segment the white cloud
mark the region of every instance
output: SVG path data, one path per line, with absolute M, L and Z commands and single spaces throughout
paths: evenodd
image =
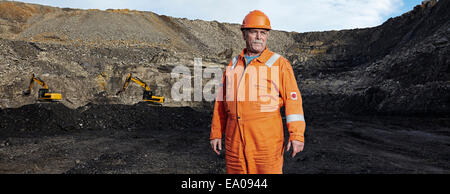
M 179 0 L 155 0 L 151 1 L 141 0 L 79 0 L 75 1 L 57 0 L 24 0 L 24 2 L 30 2 L 61 7 L 68 7 L 88 9 L 89 8 L 105 9 L 112 8 L 125 8 L 146 11 L 150 11 L 160 14 L 176 17 L 182 17 L 191 19 L 214 20 L 221 22 L 236 23 L 241 23 L 246 14 L 250 11 L 256 9 L 262 10 L 269 16 L 273 28 L 279 30 L 303 32 L 348 29 L 371 27 L 379 25 L 386 20 L 386 17 L 400 10 L 403 4 L 403 0 L 281 0 L 277 1 L 271 0 L 255 0 L 251 1 L 229 0 L 215 1 L 217 0 L 195 0 L 191 1 Z
M 290 31 L 297 31 L 301 32 L 312 31 L 337 30 L 370 27 L 380 25 L 385 19 L 385 17 L 391 14 L 400 8 L 402 4 L 401 0 L 307 0 L 292 2 L 289 6 L 278 4 L 273 5 L 271 9 L 266 12 L 271 18 L 274 28 Z

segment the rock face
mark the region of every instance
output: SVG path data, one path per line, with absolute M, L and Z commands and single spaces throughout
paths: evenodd
M 142 88 L 132 84 L 127 91 L 119 96 L 114 95 L 121 87 L 126 75 L 130 72 L 148 83 L 156 95 L 165 96 L 167 100 L 166 106 L 189 106 L 210 109 L 212 102 L 184 102 L 174 101 L 171 95 L 171 88 L 178 80 L 171 75 L 173 68 L 180 65 L 188 66 L 193 73 L 194 58 L 202 58 L 203 66 L 223 68 L 245 46 L 238 24 L 233 24 L 182 19 L 146 12 L 130 10 L 84 10 L 52 7 L 14 2 L 0 2 L 0 100 L 0 108 L 18 107 L 35 102 L 36 96 L 25 97 L 21 95 L 28 85 L 30 76 L 34 73 L 47 82 L 51 90 L 63 93 L 63 105 L 73 108 L 83 106 L 88 103 L 135 104 L 141 100 Z M 449 36 L 450 32 L 449 1 L 440 1 L 432 5 L 419 6 L 401 16 L 390 19 L 379 27 L 350 30 L 303 33 L 272 31 L 268 47 L 289 59 L 293 66 L 304 102 L 305 114 L 311 115 L 329 112 L 344 112 L 356 114 L 400 114 L 404 115 L 419 114 L 449 114 L 450 98 Z
M 298 46 L 294 47 L 302 52 L 292 53 L 291 61 L 301 60 L 307 58 L 308 60 L 295 66 L 300 75 L 300 83 L 303 87 L 303 94 L 307 100 L 311 93 L 317 99 L 316 105 L 321 103 L 321 109 L 341 110 L 349 112 L 365 114 L 369 113 L 418 114 L 448 114 L 449 98 L 449 45 L 448 41 L 449 33 L 449 1 L 442 1 L 433 7 L 425 8 L 418 6 L 412 11 L 396 18 L 390 19 L 379 27 L 347 31 L 312 33 L 297 34 Z M 321 52 L 324 54 L 312 56 L 305 55 L 302 49 L 309 46 L 313 48 L 312 52 Z M 322 105 L 321 101 L 328 103 Z

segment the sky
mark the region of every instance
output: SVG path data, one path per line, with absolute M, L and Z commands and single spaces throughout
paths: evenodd
M 395 17 L 413 9 L 415 5 L 421 4 L 422 0 L 276 0 L 254 0 L 250 1 L 234 0 L 193 0 L 189 1 L 185 0 L 19 0 L 22 2 L 46 5 L 63 8 L 98 9 L 102 10 L 111 9 L 126 9 L 144 11 L 150 11 L 160 15 L 165 15 L 180 18 L 197 19 L 230 23 L 241 23 L 246 14 L 253 10 L 262 10 L 270 19 L 272 29 L 277 30 L 301 32 L 322 31 L 350 29 L 372 27 L 380 25 L 391 17 Z

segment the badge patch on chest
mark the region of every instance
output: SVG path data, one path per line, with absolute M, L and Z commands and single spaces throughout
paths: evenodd
M 291 92 L 290 95 L 291 100 L 297 100 L 298 96 L 296 92 Z

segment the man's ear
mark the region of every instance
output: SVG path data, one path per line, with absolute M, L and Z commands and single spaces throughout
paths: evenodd
M 244 28 L 242 31 L 242 36 L 245 41 L 246 39 L 246 30 Z

